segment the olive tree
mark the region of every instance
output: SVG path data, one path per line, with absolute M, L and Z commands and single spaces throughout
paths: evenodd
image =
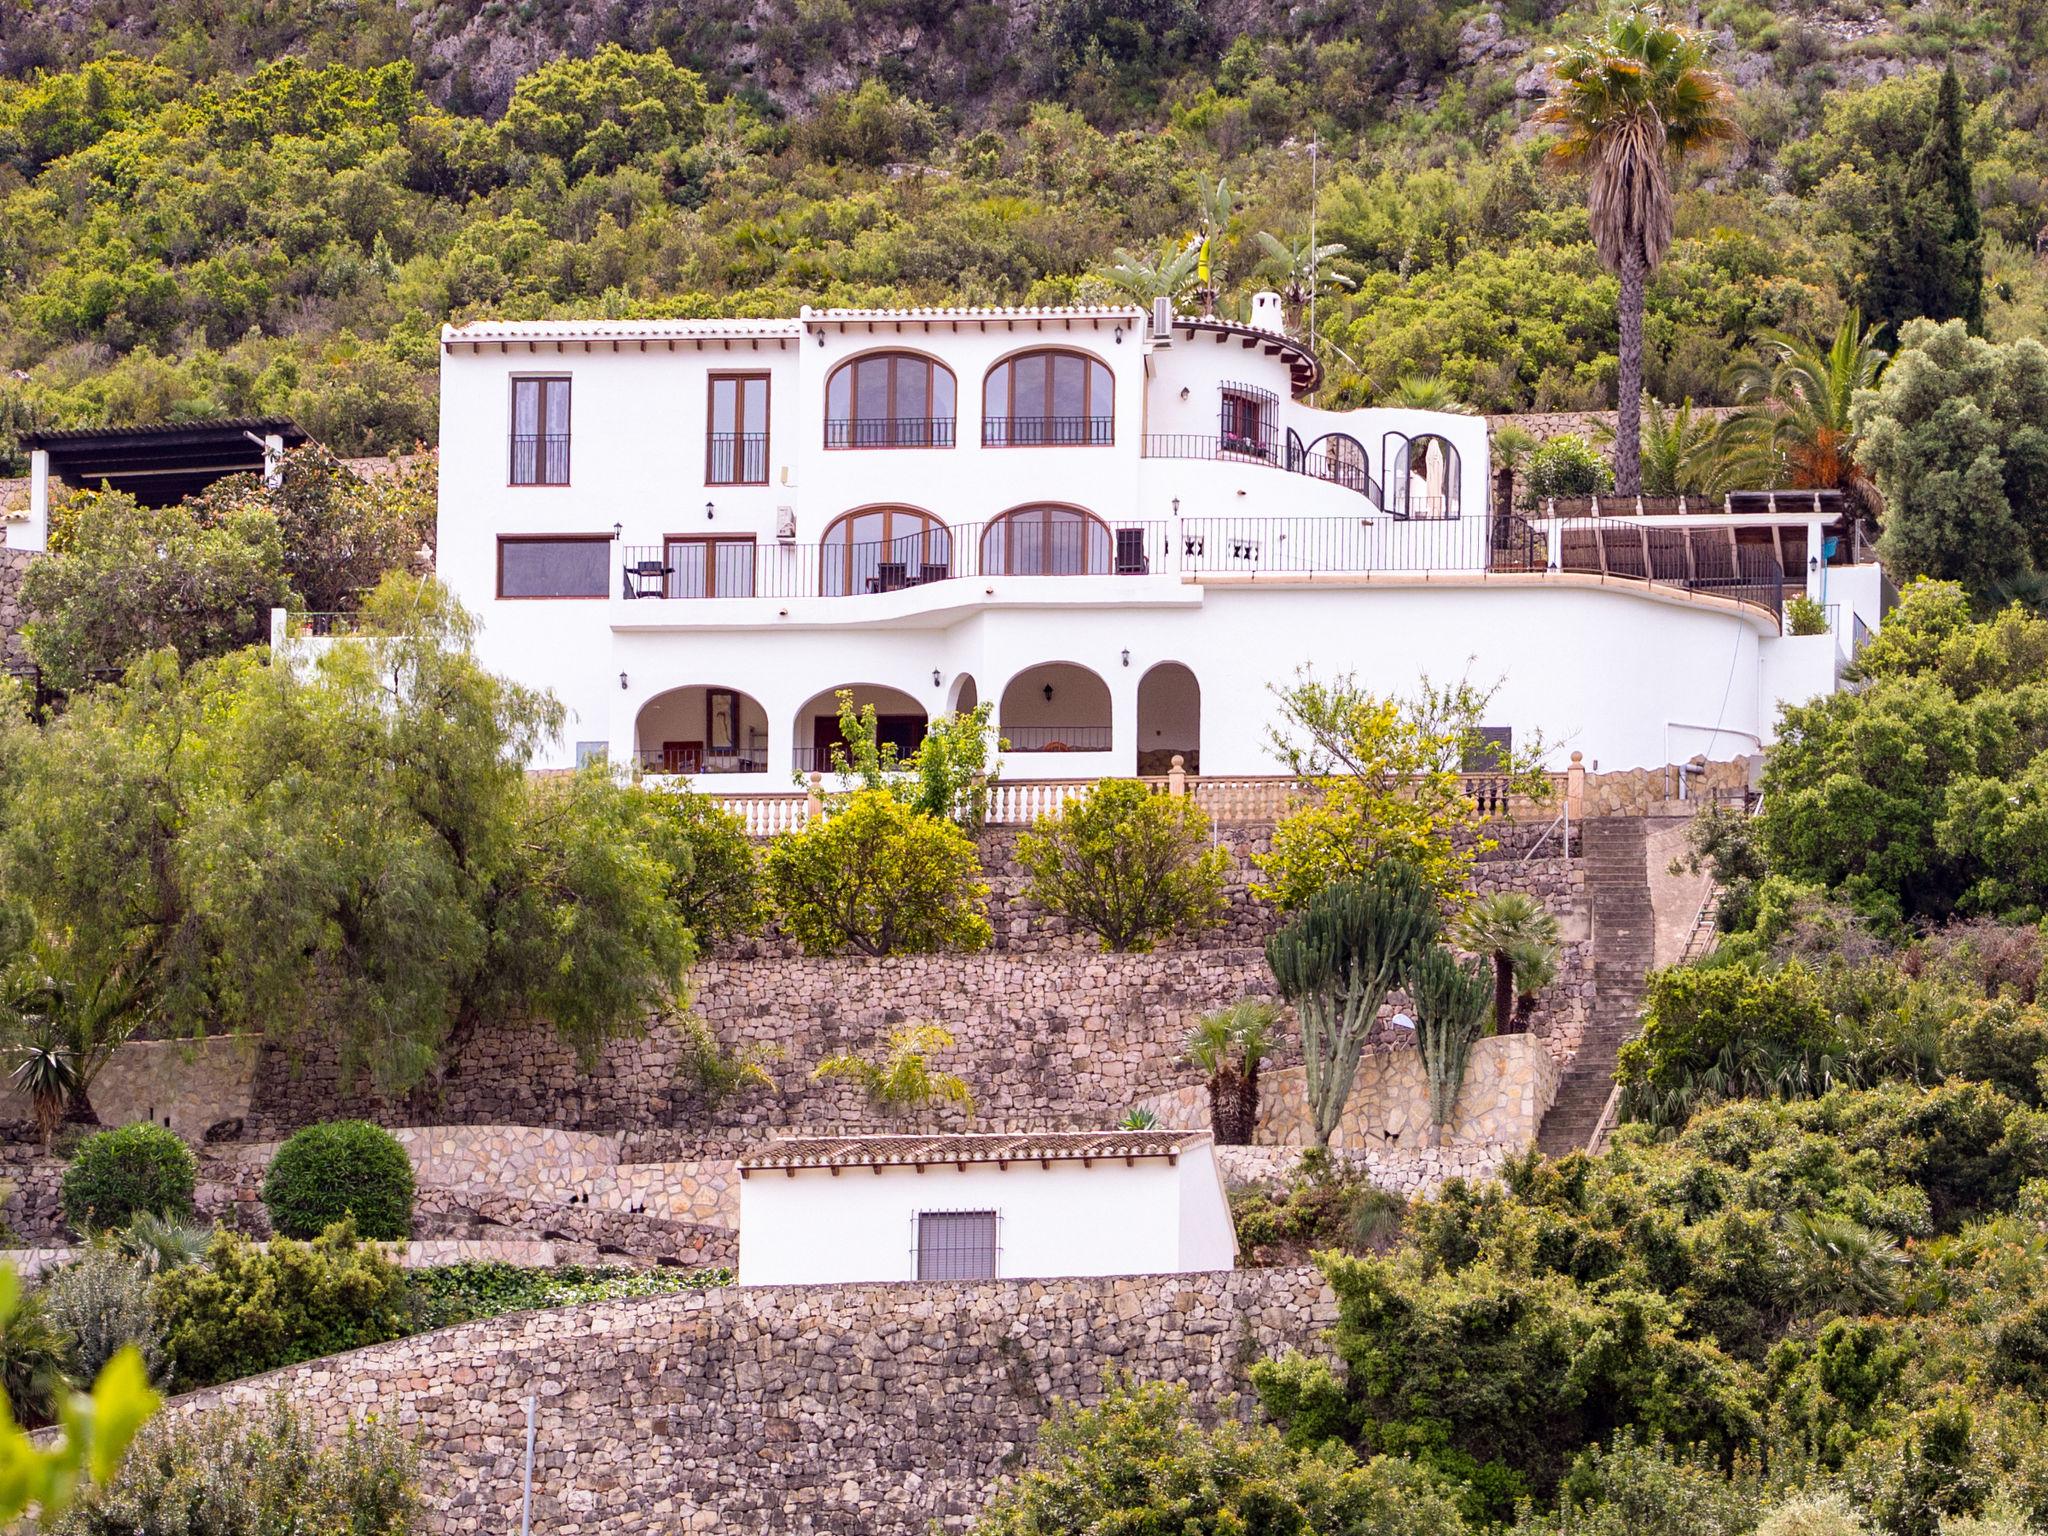
M 1440 927 L 1436 895 L 1414 866 L 1389 859 L 1358 880 L 1340 883 L 1317 894 L 1296 918 L 1267 942 L 1267 960 L 1284 997 L 1296 1006 L 1302 1035 L 1306 1089 L 1316 1146 L 1326 1148 L 1346 1105 L 1363 1048 L 1389 992 L 1402 983 L 1417 955 L 1435 941 Z

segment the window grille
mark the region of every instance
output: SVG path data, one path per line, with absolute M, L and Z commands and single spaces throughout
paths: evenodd
M 993 1279 L 997 1277 L 997 1213 L 992 1210 L 973 1211 L 931 1211 L 918 1213 L 917 1225 L 916 1277 L 920 1280 L 940 1281 Z

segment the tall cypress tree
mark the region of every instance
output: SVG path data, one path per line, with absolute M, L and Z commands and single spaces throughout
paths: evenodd
M 1963 319 L 1972 332 L 1981 333 L 1983 321 L 1983 239 L 1970 164 L 1964 152 L 1962 103 L 1959 83 L 1952 64 L 1943 73 L 1929 135 L 1903 174 L 1886 178 L 1884 219 L 1873 243 L 1870 262 L 1858 297 L 1866 313 L 1895 333 L 1906 320 L 1922 316 L 1938 320 Z

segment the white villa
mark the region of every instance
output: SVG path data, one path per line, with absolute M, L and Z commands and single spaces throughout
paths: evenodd
M 571 724 L 536 766 L 561 767 L 602 754 L 730 793 L 786 790 L 837 742 L 835 690 L 876 706 L 884 737 L 910 748 L 934 715 L 993 700 L 1011 781 L 1166 773 L 1174 756 L 1203 776 L 1268 774 L 1269 687 L 1305 665 L 1404 694 L 1423 676 L 1500 684 L 1491 725 L 1607 770 L 1746 756 L 1768 742 L 1779 703 L 1827 693 L 1882 606 L 1883 578 L 1830 498 L 1807 493 L 1683 503 L 1616 502 L 1497 516 L 1483 419 L 1394 409 L 1322 410 L 1305 403 L 1320 369 L 1283 327 L 1278 296 L 1259 295 L 1250 325 L 1134 307 L 811 311 L 792 319 L 484 322 L 443 329 L 438 573 L 482 620 L 485 662 L 564 701 Z M 1826 605 L 1827 634 L 1786 634 L 1784 599 L 1804 593 Z

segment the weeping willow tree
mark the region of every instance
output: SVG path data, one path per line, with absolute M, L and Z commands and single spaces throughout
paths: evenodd
M 1484 959 L 1461 961 L 1447 948 L 1434 945 L 1416 959 L 1407 982 L 1414 1005 L 1415 1041 L 1427 1078 L 1431 1124 L 1428 1145 L 1438 1145 L 1455 1109 L 1473 1043 L 1484 1034 L 1492 1003 L 1492 980 Z
M 1411 864 L 1391 860 L 1378 863 L 1364 878 L 1332 885 L 1314 897 L 1294 920 L 1268 940 L 1266 957 L 1284 998 L 1295 1005 L 1301 1028 L 1307 1096 L 1316 1145 L 1326 1149 L 1349 1096 L 1361 1053 L 1387 994 L 1403 981 L 1417 956 L 1435 942 L 1440 926 L 1435 892 Z

